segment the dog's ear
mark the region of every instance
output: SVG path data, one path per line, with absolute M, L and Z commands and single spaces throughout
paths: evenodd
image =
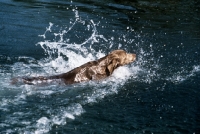
M 115 68 L 116 69 L 117 68 L 119 63 L 120 63 L 120 59 L 117 55 L 113 54 L 112 54 L 108 57 L 108 61 L 107 68 L 109 72 L 109 74 L 112 74 Z

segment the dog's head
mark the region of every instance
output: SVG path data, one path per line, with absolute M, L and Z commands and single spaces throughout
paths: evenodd
M 115 69 L 120 66 L 122 66 L 130 63 L 136 60 L 136 54 L 129 53 L 125 53 L 127 52 L 123 50 L 115 50 L 113 51 L 107 56 L 108 60 L 108 65 L 107 67 L 110 73 L 112 73 L 114 70 Z

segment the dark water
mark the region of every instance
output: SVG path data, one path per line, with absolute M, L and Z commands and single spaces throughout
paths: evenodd
M 146 134 L 153 133 L 196 134 L 200 133 L 200 40 L 200 3 L 194 0 L 190 1 L 176 1 L 172 0 L 168 1 L 143 1 L 139 0 L 134 2 L 105 0 L 99 1 L 95 0 L 91 1 L 79 0 L 68 1 L 62 0 L 0 0 L 0 47 L 0 133 L 23 133 L 27 134 L 32 133 L 38 134 L 45 133 L 116 133 L 123 133 Z M 40 84 L 34 85 L 26 85 L 19 83 L 11 86 L 10 81 L 13 77 L 49 75 L 65 72 L 88 61 L 98 59 L 114 49 L 122 49 L 137 54 L 137 61 L 130 65 L 118 68 L 111 77 L 101 82 L 90 82 L 66 86 L 55 82 L 45 86 Z

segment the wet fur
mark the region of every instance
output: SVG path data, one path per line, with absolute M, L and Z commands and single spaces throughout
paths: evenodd
M 39 81 L 43 82 L 43 81 L 59 79 L 63 81 L 66 84 L 81 83 L 79 82 L 94 80 L 98 80 L 103 79 L 111 75 L 115 69 L 121 66 L 128 64 L 132 62 L 136 59 L 136 55 L 134 54 L 129 54 L 127 53 L 123 50 L 115 50 L 110 53 L 110 54 L 95 61 L 88 62 L 70 71 L 59 75 L 55 75 L 46 77 L 42 76 L 36 77 L 29 77 L 22 78 L 24 83 L 27 84 L 33 84 L 34 81 Z

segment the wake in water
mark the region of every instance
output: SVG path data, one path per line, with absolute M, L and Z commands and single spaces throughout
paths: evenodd
M 81 20 L 78 15 L 78 11 L 75 11 L 75 18 L 74 22 L 70 22 L 70 26 L 62 28 L 57 32 L 54 23 L 50 23 L 43 35 L 39 35 L 45 40 L 37 43 L 43 48 L 47 56 L 46 58 L 39 60 L 27 57 L 20 57 L 25 62 L 17 62 L 12 65 L 5 65 L 11 70 L 7 73 L 3 70 L 1 70 L 1 85 L 3 86 L 0 93 L 2 97 L 0 101 L 1 116 L 6 113 L 4 117 L 0 118 L 4 121 L 0 123 L 1 132 L 10 133 L 16 132 L 21 133 L 45 133 L 50 131 L 53 126 L 65 125 L 69 121 L 74 120 L 78 116 L 85 112 L 82 106 L 89 103 L 93 103 L 103 98 L 107 95 L 117 93 L 120 86 L 123 86 L 127 79 L 131 78 L 132 75 L 136 75 L 138 68 L 132 65 L 118 68 L 111 77 L 100 82 L 90 82 L 67 86 L 65 85 L 53 83 L 43 86 L 38 86 L 24 85 L 23 83 L 16 85 L 10 85 L 9 81 L 12 77 L 33 76 L 38 76 L 52 74 L 56 74 L 66 72 L 89 61 L 98 59 L 106 55 L 105 50 L 98 48 L 94 48 L 92 45 L 100 41 L 105 43 L 109 41 L 102 35 L 99 35 L 96 26 L 99 24 L 95 24 L 92 20 L 86 22 Z M 76 27 L 85 27 L 84 33 L 89 36 L 82 42 L 80 43 L 75 42 L 77 38 L 79 38 L 75 31 Z M 74 36 L 68 38 L 69 34 Z M 107 47 L 111 49 L 111 46 Z M 133 69 L 135 73 L 132 73 Z M 20 109 L 16 108 L 20 106 Z M 72 38 L 76 37 L 76 39 Z M 98 49 L 98 51 L 94 50 Z
M 13 77 L 20 76 L 38 76 L 52 74 L 52 75 L 66 72 L 89 61 L 98 59 L 106 55 L 108 50 L 112 50 L 114 46 L 113 47 L 114 38 L 109 39 L 98 33 L 97 27 L 101 23 L 96 23 L 92 20 L 86 21 L 81 19 L 77 10 L 74 10 L 75 16 L 74 21 L 71 21 L 68 26 L 62 27 L 61 28 L 50 22 L 44 34 L 40 35 L 44 40 L 36 44 L 41 46 L 47 57 L 40 60 L 35 60 L 34 58 L 26 57 L 17 57 L 27 62 L 16 62 L 12 65 L 4 65 L 4 67 L 0 69 L 0 84 L 2 87 L 0 90 L 0 97 L 1 95 L 0 105 L 1 115 L 6 115 L 1 117 L 0 128 L 1 132 L 10 133 L 46 133 L 50 131 L 54 127 L 59 127 L 59 125 L 65 125 L 69 122 L 76 119 L 76 117 L 86 112 L 83 107 L 84 105 L 94 103 L 109 95 L 118 93 L 120 89 L 127 81 L 147 83 L 150 84 L 161 79 L 167 81 L 179 83 L 193 76 L 200 71 L 200 66 L 198 65 L 193 66 L 192 70 L 187 71 L 183 69 L 175 72 L 169 73 L 171 71 L 164 71 L 160 63 L 161 57 L 156 57 L 155 59 L 153 46 L 151 43 L 146 49 L 141 42 L 134 42 L 134 39 L 126 37 L 125 35 L 122 37 L 128 45 L 123 49 L 129 50 L 130 45 L 135 45 L 138 57 L 136 63 L 126 66 L 118 68 L 111 77 L 100 82 L 89 81 L 91 82 L 65 86 L 67 85 L 59 85 L 54 83 L 44 86 L 34 86 L 21 84 L 14 86 L 7 82 Z M 103 47 L 96 45 L 100 42 L 105 45 Z M 81 29 L 83 30 L 80 34 L 77 30 Z M 118 48 L 122 47 L 119 43 Z M 139 35 L 136 36 L 140 39 Z

